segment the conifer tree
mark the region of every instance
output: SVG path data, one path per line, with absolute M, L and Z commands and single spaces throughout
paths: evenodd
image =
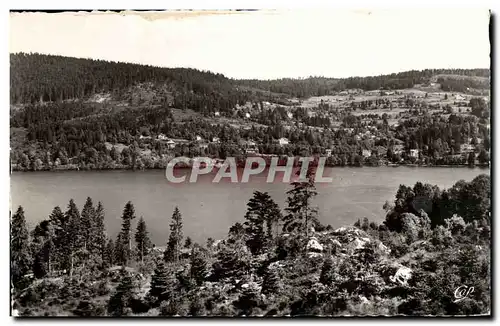
M 317 194 L 314 183 L 314 172 L 312 168 L 309 168 L 306 174 L 306 181 L 300 180 L 293 181 L 291 184 L 294 188 L 287 192 L 288 197 L 287 200 L 287 208 L 285 208 L 286 214 L 283 219 L 284 220 L 283 231 L 286 232 L 296 232 L 305 233 L 306 237 L 309 233 L 309 229 L 311 225 L 315 225 L 318 223 L 317 218 L 317 209 L 311 206 L 311 201 Z
M 168 287 L 168 279 L 163 260 L 158 260 L 156 266 L 154 273 L 152 276 L 150 290 L 148 295 L 151 299 L 153 305 L 157 306 L 162 301 L 166 300 L 170 294 L 167 293 Z
M 65 215 L 59 206 L 54 207 L 54 208 L 49 216 L 49 220 L 52 227 L 53 235 L 52 241 L 54 248 L 51 259 L 53 261 L 53 265 L 55 269 L 61 269 L 64 265 L 64 261 L 65 257 L 63 256 L 65 248 L 64 249 L 65 241 L 67 238 L 66 234 L 67 228 L 67 220 Z
M 80 214 L 76 205 L 73 199 L 70 200 L 66 214 L 66 218 L 68 222 L 67 231 L 65 234 L 67 238 L 65 242 L 66 248 L 68 263 L 69 274 L 71 278 L 77 263 L 77 255 L 79 254 L 82 247 L 82 240 L 81 225 Z
M 28 273 L 31 268 L 31 260 L 29 239 L 29 235 L 23 209 L 20 205 L 16 212 L 12 217 L 11 224 L 11 275 L 14 286 L 18 286 L 24 275 Z
M 83 248 L 85 251 L 89 251 L 91 242 L 92 244 L 92 234 L 93 224 L 95 212 L 93 205 L 92 199 L 88 196 L 81 212 L 81 226 L 82 230 L 81 231 L 83 242 Z
M 221 279 L 234 276 L 238 277 L 247 273 L 249 268 L 250 258 L 250 254 L 246 248 L 243 243 L 236 243 L 232 246 L 222 246 L 217 254 L 217 261 L 213 264 L 214 273 L 218 279 Z
M 192 244 L 192 239 L 188 236 L 185 241 L 184 247 L 186 248 L 190 248 L 191 247 L 193 243 Z
M 281 287 L 281 282 L 278 274 L 276 270 L 274 269 L 267 268 L 266 272 L 264 276 L 262 287 L 262 293 L 267 294 L 273 293 L 277 293 L 280 291 Z
M 253 254 L 257 254 L 261 252 L 266 242 L 267 241 L 272 239 L 273 235 L 273 226 L 280 218 L 280 211 L 278 206 L 272 199 L 267 192 L 263 192 L 255 191 L 253 196 L 247 204 L 248 208 L 245 217 L 246 221 L 244 224 L 244 228 L 247 240 L 246 242 Z M 268 228 L 266 233 L 265 226 Z
M 149 238 L 146 224 L 142 216 L 138 221 L 137 228 L 135 235 L 135 238 L 137 250 L 137 256 L 138 260 L 144 263 L 144 257 L 148 254 L 151 247 L 151 242 Z
M 109 239 L 107 242 L 104 252 L 103 264 L 105 267 L 109 267 L 113 266 L 116 259 L 114 243 L 112 239 Z
M 91 197 L 87 197 L 86 201 L 82 210 L 81 213 L 80 223 L 81 231 L 82 246 L 80 254 L 84 270 L 86 264 L 89 260 L 93 244 L 95 244 L 93 237 L 93 224 L 95 216 L 95 211 Z
M 135 296 L 135 287 L 132 278 L 123 269 L 120 283 L 117 288 L 115 293 L 110 299 L 108 303 L 108 313 L 113 316 L 117 317 L 130 315 L 131 311 L 130 307 L 131 303 Z
M 103 206 L 101 202 L 99 202 L 95 211 L 94 218 L 92 233 L 92 242 L 93 244 L 92 249 L 92 253 L 100 257 L 104 260 L 105 253 L 107 244 L 106 237 L 105 226 L 104 221 L 105 215 Z
M 114 260 L 116 264 L 121 264 L 119 265 L 125 266 L 126 262 L 126 249 L 123 242 L 122 237 L 122 232 L 118 233 L 117 238 L 114 244 L 114 252 L 113 250 L 114 256 Z
M 182 230 L 182 217 L 178 207 L 175 207 L 172 217 L 172 221 L 170 225 L 170 231 L 171 231 L 168 242 L 167 247 L 165 251 L 164 256 L 165 261 L 170 262 L 176 262 L 179 260 L 181 245 L 183 237 Z
M 125 206 L 122 216 L 122 228 L 120 234 L 120 244 L 117 243 L 117 248 L 119 245 L 122 252 L 122 264 L 126 265 L 130 260 L 132 255 L 131 228 L 131 222 L 135 217 L 135 212 L 133 204 L 129 201 Z
M 328 285 L 332 283 L 333 279 L 333 261 L 330 256 L 329 259 L 328 257 L 324 262 L 321 270 L 320 277 L 320 282 L 324 284 L 324 285 Z
M 193 248 L 191 253 L 190 262 L 191 267 L 190 272 L 191 277 L 199 287 L 204 281 L 207 273 L 207 262 L 204 256 L 199 249 Z

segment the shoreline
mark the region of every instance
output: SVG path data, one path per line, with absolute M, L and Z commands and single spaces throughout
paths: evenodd
M 84 172 L 93 171 L 97 172 L 110 171 L 130 171 L 139 172 L 157 170 L 165 170 L 167 167 L 159 168 L 151 168 L 135 169 L 128 167 L 106 168 L 91 168 L 66 167 L 62 168 L 58 168 L 33 170 L 10 168 L 10 175 L 14 172 L 22 173 L 37 172 L 44 172 L 51 173 L 49 172 L 78 171 Z M 423 168 L 472 168 L 491 169 L 490 164 L 477 164 L 473 166 L 470 166 L 466 164 L 456 165 L 440 165 L 418 164 L 382 164 L 384 165 L 373 166 L 369 165 L 357 166 L 350 165 L 342 166 L 335 166 L 325 165 L 325 168 L 354 168 L 358 169 L 367 168 L 374 168 L 389 167 L 396 168 L 400 167 Z M 184 166 L 180 167 L 176 167 L 175 170 L 184 170 L 191 169 L 191 166 Z M 245 168 L 243 166 L 237 168 Z

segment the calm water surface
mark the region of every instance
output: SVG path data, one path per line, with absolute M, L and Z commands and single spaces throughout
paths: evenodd
M 128 199 L 132 201 L 136 209 L 136 215 L 144 217 L 152 239 L 157 245 L 164 245 L 168 239 L 170 218 L 174 207 L 178 206 L 183 216 L 184 228 L 184 235 L 204 243 L 207 237 L 222 238 L 227 234 L 228 228 L 236 222 L 243 222 L 246 209 L 246 203 L 252 196 L 254 190 L 267 191 L 281 207 L 285 207 L 285 192 L 290 189 L 289 185 L 281 182 L 273 183 L 266 183 L 266 173 L 251 177 L 249 183 L 212 182 L 215 173 L 199 176 L 197 183 L 170 184 L 166 179 L 163 170 L 143 171 L 81 171 L 13 173 L 11 177 L 11 203 L 14 210 L 19 204 L 24 207 L 27 220 L 31 227 L 48 216 L 53 208 L 58 205 L 65 211 L 70 198 L 74 199 L 80 210 L 89 195 L 96 203 L 101 200 L 106 211 L 106 225 L 108 234 L 114 237 L 120 228 L 122 210 Z M 332 183 L 317 184 L 318 195 L 313 203 L 318 207 L 320 220 L 335 227 L 351 225 L 359 218 L 367 217 L 371 220 L 381 222 L 384 218 L 383 204 L 386 200 L 393 201 L 397 189 L 400 184 L 412 185 L 418 181 L 435 184 L 442 188 L 448 188 L 461 179 L 469 181 L 481 173 L 490 174 L 488 169 L 458 167 L 454 168 L 406 167 L 364 167 L 362 168 L 326 168 L 325 175 L 334 177 Z

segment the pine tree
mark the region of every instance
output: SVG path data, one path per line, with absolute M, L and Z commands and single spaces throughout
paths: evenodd
M 92 235 L 93 233 L 92 240 L 93 238 L 92 253 L 97 256 L 102 258 L 103 262 L 105 258 L 105 253 L 107 244 L 106 237 L 105 226 L 104 221 L 105 215 L 103 206 L 101 202 L 99 202 L 95 211 L 93 224 Z
M 317 209 L 311 206 L 311 201 L 317 194 L 314 183 L 314 172 L 312 168 L 309 168 L 306 175 L 307 180 L 305 181 L 297 180 L 292 183 L 293 188 L 287 192 L 288 197 L 287 200 L 287 208 L 284 210 L 288 213 L 283 218 L 284 222 L 283 229 L 284 232 L 295 232 L 293 231 L 304 232 L 307 236 L 309 233 L 309 229 L 312 222 L 314 225 L 318 224 L 317 217 Z
M 154 273 L 152 276 L 150 290 L 148 295 L 152 300 L 153 305 L 158 305 L 162 301 L 166 300 L 169 296 L 168 289 L 168 279 L 163 260 L 158 260 Z
M 36 226 L 31 233 L 31 238 L 32 240 L 30 245 L 33 259 L 33 273 L 36 278 L 42 278 L 46 276 L 49 271 L 49 259 L 51 247 L 50 236 L 49 238 L 50 221 L 45 220 L 36 225 Z
M 77 264 L 77 256 L 80 252 L 82 247 L 82 240 L 81 225 L 80 214 L 76 205 L 73 199 L 70 200 L 66 214 L 66 219 L 68 220 L 67 231 L 65 234 L 67 238 L 64 245 L 67 246 L 65 251 L 68 253 L 68 264 L 67 262 L 70 277 L 73 277 L 74 270 Z
M 133 204 L 129 201 L 125 206 L 122 216 L 122 228 L 120 234 L 120 245 L 117 241 L 117 247 L 120 246 L 123 254 L 122 256 L 121 263 L 125 266 L 130 261 L 132 254 L 131 229 L 131 222 L 135 217 L 135 212 Z
M 92 199 L 88 196 L 81 213 L 81 226 L 82 230 L 81 230 L 83 242 L 83 248 L 85 251 L 89 251 L 89 247 L 93 240 L 91 236 L 92 236 L 93 223 L 94 219 L 95 211 L 93 205 Z
M 54 208 L 49 216 L 49 220 L 52 227 L 53 233 L 53 237 L 52 241 L 54 248 L 52 253 L 51 260 L 55 270 L 59 270 L 64 267 L 65 260 L 64 253 L 65 240 L 67 239 L 66 233 L 67 229 L 67 220 L 65 215 L 59 206 L 54 207 Z
M 175 207 L 172 217 L 172 221 L 170 225 L 170 231 L 171 231 L 168 242 L 167 247 L 165 251 L 164 256 L 165 261 L 170 262 L 176 262 L 179 260 L 181 245 L 183 237 L 182 230 L 182 217 L 178 207 Z
M 126 249 L 124 243 L 122 239 L 122 232 L 118 233 L 117 238 L 114 244 L 114 252 L 113 250 L 114 256 L 114 262 L 123 266 L 125 266 L 126 260 Z
M 207 273 L 207 262 L 204 256 L 199 249 L 193 248 L 191 253 L 190 262 L 191 267 L 190 272 L 191 277 L 199 287 L 204 281 Z
M 29 235 L 23 209 L 20 205 L 16 212 L 12 217 L 11 222 L 11 275 L 14 286 L 18 286 L 24 275 L 28 273 L 31 268 L 31 260 L 29 239 Z
M 241 243 L 236 243 L 232 246 L 222 246 L 217 254 L 217 261 L 213 265 L 214 275 L 219 279 L 221 279 L 236 276 L 234 277 L 238 277 L 247 273 L 248 272 L 251 258 L 247 248 Z
M 83 208 L 81 212 L 81 216 L 80 221 L 81 230 L 82 246 L 80 254 L 84 270 L 86 264 L 89 260 L 91 252 L 91 248 L 95 242 L 95 239 L 93 239 L 93 224 L 95 216 L 95 211 L 91 197 L 87 197 L 86 201 Z
M 266 242 L 272 239 L 273 235 L 273 226 L 280 218 L 280 211 L 278 206 L 272 199 L 267 192 L 263 192 L 255 191 L 253 196 L 247 204 L 248 208 L 245 217 L 246 221 L 244 224 L 244 229 L 247 240 L 246 242 L 253 254 L 257 254 L 261 252 Z M 267 234 L 264 228 L 265 224 L 267 227 Z
M 146 224 L 142 216 L 138 222 L 137 227 L 137 229 L 135 234 L 135 238 L 137 249 L 137 256 L 138 260 L 142 263 L 144 263 L 144 257 L 148 254 L 151 247 L 151 242 L 149 238 Z
M 281 287 L 281 282 L 278 274 L 276 270 L 274 269 L 267 268 L 266 272 L 264 276 L 262 287 L 262 293 L 266 294 L 277 293 L 280 291 Z
M 115 252 L 114 243 L 112 239 L 109 239 L 107 242 L 106 246 L 104 251 L 103 264 L 105 267 L 109 267 L 113 266 L 116 259 Z
M 135 296 L 135 287 L 132 278 L 123 269 L 120 283 L 117 288 L 115 293 L 110 299 L 108 303 L 108 313 L 112 316 L 118 317 L 130 315 L 131 311 L 130 307 L 131 303 Z

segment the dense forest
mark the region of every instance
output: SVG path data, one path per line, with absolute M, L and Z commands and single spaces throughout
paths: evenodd
M 247 86 L 258 90 L 298 97 L 321 96 L 348 89 L 374 90 L 379 89 L 401 89 L 410 88 L 417 84 L 428 83 L 432 76 L 440 74 L 450 74 L 464 76 L 491 77 L 488 69 L 429 69 L 421 71 L 411 71 L 379 76 L 361 77 L 352 77 L 343 79 L 320 77 L 312 77 L 305 79 L 249 80 L 231 80 L 220 74 L 184 68 L 163 68 L 143 65 L 74 58 L 50 55 L 18 53 L 10 55 L 11 103 L 31 103 L 39 101 L 51 101 L 81 98 L 100 92 L 113 92 L 122 90 L 141 82 L 164 83 L 170 84 L 175 91 L 174 97 L 181 103 L 189 102 L 186 106 L 198 109 L 206 107 L 216 107 L 222 111 L 232 109 L 236 103 L 243 103 L 251 98 L 252 92 L 239 86 Z M 489 88 L 489 83 L 470 84 L 470 87 Z M 452 84 L 446 86 L 453 90 Z
M 288 78 L 273 80 L 235 80 L 236 83 L 276 93 L 282 93 L 297 97 L 305 97 L 330 95 L 343 90 L 350 89 L 374 90 L 383 89 L 387 90 L 412 88 L 415 84 L 428 84 L 433 76 L 440 74 L 450 74 L 462 76 L 490 77 L 490 73 L 488 69 L 428 69 L 420 71 L 415 70 L 387 75 L 364 77 L 353 77 L 342 79 L 319 77 L 311 77 L 303 79 L 292 79 Z M 489 82 L 480 81 L 476 82 L 471 82 L 466 78 L 468 84 L 464 87 L 462 82 L 452 82 L 456 79 L 450 78 L 441 78 L 438 82 L 445 83 L 447 91 L 464 91 L 467 87 L 474 88 L 489 89 Z
M 381 225 L 362 218 L 352 226 L 334 229 L 321 223 L 313 201 L 317 194 L 314 182 L 314 169 L 309 169 L 306 181 L 292 181 L 285 209 L 281 210 L 269 194 L 255 191 L 240 222 L 230 227 L 227 237 L 216 241 L 209 238 L 206 243 L 193 243 L 188 235 L 183 234 L 183 216 L 177 207 L 172 215 L 166 246 L 155 246 L 149 239 L 147 221 L 137 217 L 133 204 L 128 201 L 123 210 L 121 231 L 115 235 L 107 235 L 104 226 L 105 211 L 102 203 L 94 204 L 91 198 L 87 198 L 82 210 L 71 199 L 65 212 L 58 206 L 32 230 L 27 229 L 25 213 L 20 206 L 12 216 L 11 229 L 11 270 L 13 290 L 13 309 L 22 316 L 63 315 L 80 316 L 304 316 L 373 315 L 450 315 L 489 314 L 491 307 L 490 266 L 491 208 L 491 183 L 489 175 L 481 175 L 469 182 L 461 180 L 448 190 L 417 182 L 413 187 L 400 185 L 393 203 L 386 202 L 387 217 Z M 454 291 L 461 285 L 474 286 L 474 293 L 458 302 L 454 300 Z

